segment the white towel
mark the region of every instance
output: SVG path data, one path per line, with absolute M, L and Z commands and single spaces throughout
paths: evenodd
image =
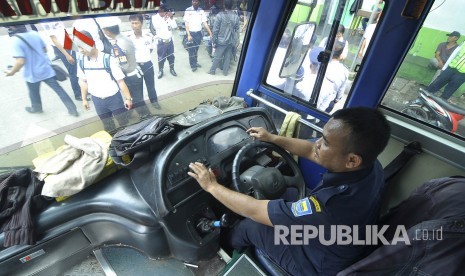
M 77 138 L 67 134 L 64 139 L 66 144 L 62 149 L 53 156 L 44 161 L 40 167 L 35 169 L 35 172 L 39 173 L 39 178 L 45 181 L 42 191 L 42 195 L 51 197 L 70 196 L 82 190 L 93 183 L 102 171 L 106 163 L 108 156 L 108 150 L 105 144 L 95 139 L 89 137 L 81 138 Z

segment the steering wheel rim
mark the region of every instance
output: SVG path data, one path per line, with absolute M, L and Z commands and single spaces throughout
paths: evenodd
M 292 187 L 297 189 L 298 193 L 298 199 L 304 198 L 306 194 L 305 183 L 303 176 L 298 165 L 294 159 L 287 151 L 280 147 L 274 144 L 266 142 L 259 141 L 255 141 L 244 146 L 238 151 L 234 159 L 232 167 L 232 180 L 233 188 L 237 191 L 241 193 L 246 193 L 241 188 L 240 169 L 240 165 L 242 160 L 247 153 L 251 150 L 259 147 L 271 149 L 281 155 L 284 160 L 289 166 L 293 172 L 294 176 L 282 176 L 285 181 L 284 186 L 288 188 Z M 261 198 L 260 191 L 256 191 L 254 196 L 258 199 L 265 199 Z

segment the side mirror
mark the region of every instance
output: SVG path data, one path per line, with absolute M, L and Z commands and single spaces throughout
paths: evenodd
M 302 23 L 296 26 L 293 33 L 291 38 L 291 42 L 288 47 L 280 72 L 279 76 L 282 78 L 289 78 L 295 76 L 303 61 L 310 46 L 311 41 L 316 27 L 316 23 L 305 22 L 307 23 Z

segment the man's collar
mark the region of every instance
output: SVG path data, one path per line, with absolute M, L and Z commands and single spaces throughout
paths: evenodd
M 323 186 L 336 186 L 341 184 L 342 183 L 348 183 L 355 182 L 363 178 L 369 174 L 372 170 L 374 166 L 370 166 L 370 167 L 355 171 L 334 173 L 330 172 L 328 172 L 323 175 Z

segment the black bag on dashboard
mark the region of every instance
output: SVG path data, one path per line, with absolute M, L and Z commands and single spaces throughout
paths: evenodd
M 150 154 L 159 150 L 163 147 L 165 139 L 174 133 L 174 128 L 172 124 L 168 122 L 168 118 L 156 116 L 151 118 L 129 126 L 118 132 L 113 136 L 110 146 L 109 153 L 115 164 L 128 168 L 134 169 L 140 166 L 144 160 L 148 158 Z

